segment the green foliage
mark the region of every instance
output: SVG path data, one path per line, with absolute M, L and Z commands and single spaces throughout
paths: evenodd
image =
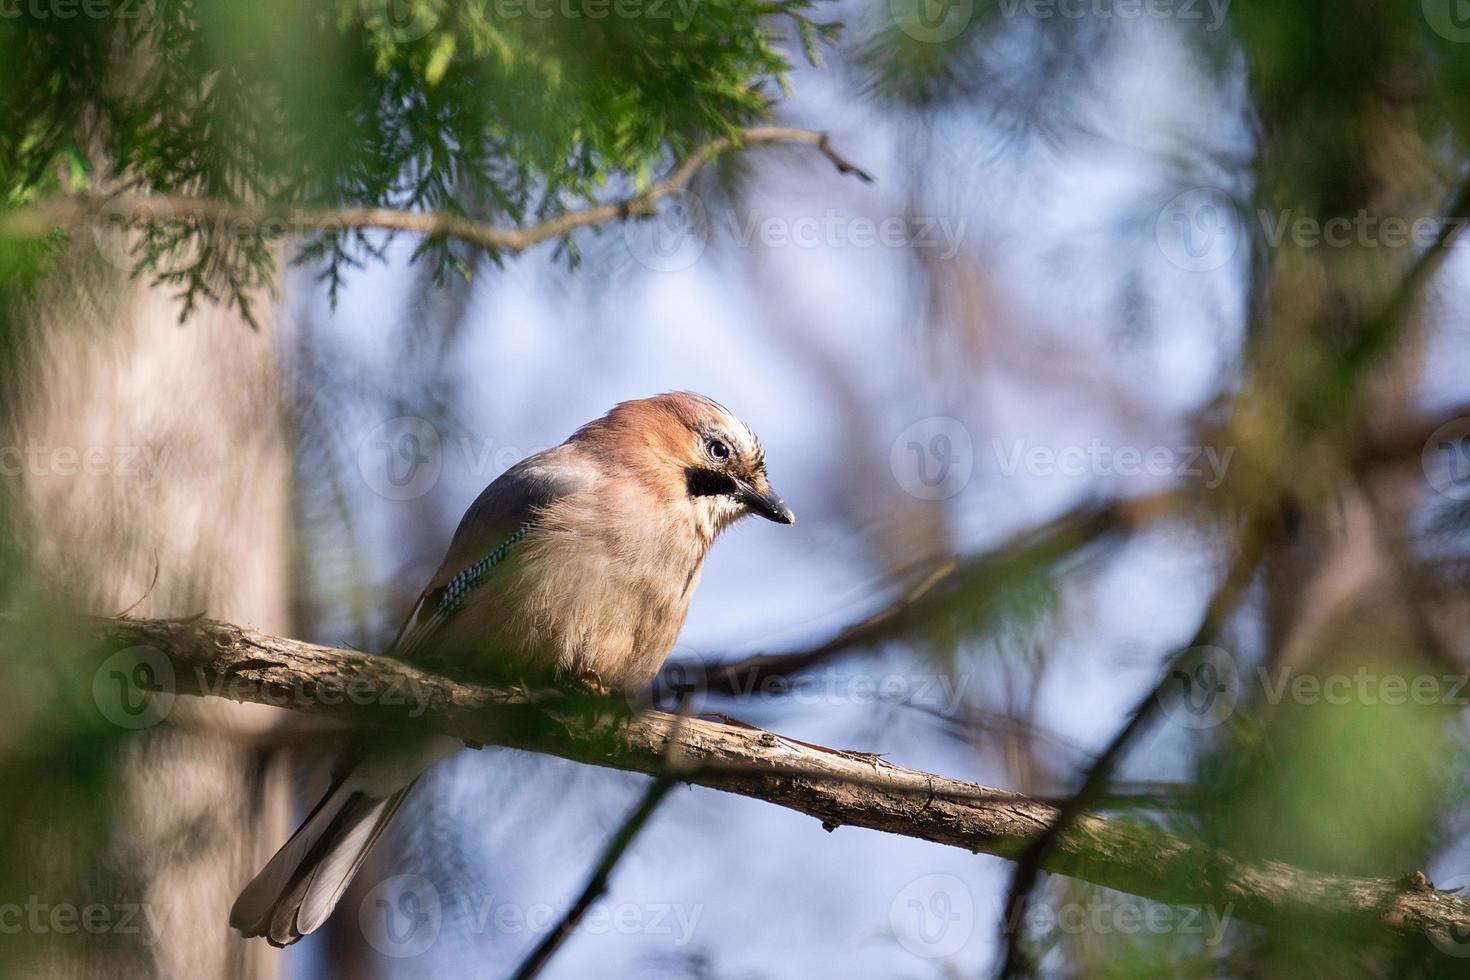
M 693 146 L 749 125 L 769 113 L 791 66 L 784 44 L 790 23 L 810 58 L 836 27 L 809 19 L 810 0 L 778 4 L 733 0 L 423 0 L 391 4 L 340 0 L 334 5 L 160 1 L 149 5 L 98 0 L 86 9 L 107 14 L 60 20 L 45 9 L 23 7 L 0 25 L 0 187 L 8 207 L 71 191 L 136 189 L 287 206 L 373 205 L 437 210 L 515 225 L 562 213 L 624 179 L 644 181 Z M 137 245 L 138 268 L 181 290 L 188 307 L 203 296 L 249 308 L 248 291 L 271 282 L 274 242 L 291 234 L 305 238 L 304 258 L 322 258 L 335 295 L 344 267 L 381 252 L 382 237 L 305 227 L 208 224 L 179 217 L 146 222 Z M 442 239 L 419 247 L 439 280 L 454 268 L 467 272 L 472 256 Z

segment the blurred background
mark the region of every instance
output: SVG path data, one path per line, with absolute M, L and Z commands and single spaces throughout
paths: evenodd
M 13 976 L 507 976 L 562 912 L 647 782 L 645 778 L 502 749 L 459 753 L 421 783 L 328 927 L 285 952 L 228 932 L 229 902 L 320 793 L 340 733 L 306 716 L 214 699 L 136 698 L 87 634 L 85 615 L 207 616 L 327 644 L 384 649 L 481 487 L 624 399 L 687 388 L 718 398 L 763 437 L 772 481 L 800 518 L 793 529 L 745 521 L 715 545 L 674 658 L 703 663 L 811 647 L 909 595 L 952 559 L 971 572 L 880 641 L 838 651 L 782 689 L 697 702 L 789 736 L 1041 797 L 1066 797 L 1141 705 L 1149 718 L 1124 744 L 1096 809 L 1304 868 L 1388 879 L 1421 869 L 1441 889 L 1470 885 L 1465 829 L 1470 381 L 1459 226 L 1470 217 L 1470 20 L 1457 1 L 1272 4 L 1234 0 L 866 0 L 816 4 L 719 0 L 258 3 L 29 0 L 0 7 L 0 593 L 8 669 L 0 697 L 0 965 Z M 1241 923 L 1227 903 L 1184 909 L 1058 877 L 1042 879 L 1024 921 L 1006 915 L 1014 861 L 843 827 L 705 788 L 677 788 L 615 871 L 610 892 L 545 971 L 553 977 L 992 976 L 1015 942 L 1040 976 L 1462 976 L 1470 936 L 1412 949 L 1379 948 L 1350 922 Z M 510 228 L 643 191 L 712 139 L 765 123 L 823 132 L 869 184 L 806 144 L 753 144 L 721 154 L 650 215 L 617 217 L 514 254 L 453 239 L 323 223 L 321 213 L 361 205 L 447 212 Z M 259 206 L 275 215 L 190 212 L 185 198 Z

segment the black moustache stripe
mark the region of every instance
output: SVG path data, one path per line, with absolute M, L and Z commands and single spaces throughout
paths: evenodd
M 709 469 L 697 467 L 689 467 L 685 470 L 687 489 L 690 497 L 732 495 L 739 489 L 734 479 L 723 473 Z

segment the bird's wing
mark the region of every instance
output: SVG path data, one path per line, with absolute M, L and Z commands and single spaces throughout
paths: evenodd
M 538 519 L 548 506 L 588 485 L 596 477 L 593 465 L 575 456 L 568 447 L 562 446 L 528 457 L 493 481 L 467 510 L 453 538 L 443 564 L 418 599 L 394 641 L 391 653 L 405 660 L 420 652 L 447 620 L 465 604 L 476 590 L 495 587 L 496 573 L 537 526 Z

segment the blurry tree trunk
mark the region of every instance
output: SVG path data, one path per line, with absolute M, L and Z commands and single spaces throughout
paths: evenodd
M 182 325 L 168 291 L 125 280 L 110 268 L 99 275 L 86 233 L 69 258 L 54 275 L 26 314 L 28 339 L 10 416 L 15 429 L 6 442 L 51 447 L 105 447 L 113 461 L 132 453 L 132 467 L 113 464 L 103 476 L 34 467 L 21 480 L 20 502 L 46 571 L 91 611 L 190 616 L 203 611 L 279 630 L 291 630 L 290 554 L 292 453 L 280 386 L 272 311 L 263 304 L 257 333 L 231 312 L 206 306 Z M 226 924 L 234 895 L 286 833 L 289 773 L 241 736 L 275 727 L 276 710 L 209 699 L 196 704 L 180 699 L 162 723 L 122 739 L 108 776 L 104 838 L 62 841 L 72 867 L 47 870 L 55 901 L 137 903 L 158 923 L 159 936 L 110 934 L 100 943 L 55 941 L 47 970 L 65 976 L 266 977 L 276 974 L 275 952 L 259 944 L 245 944 Z
M 1426 592 L 1411 577 L 1411 527 L 1422 498 L 1418 453 L 1354 474 L 1319 463 L 1333 454 L 1318 439 L 1351 440 L 1413 427 L 1424 356 L 1422 310 L 1413 301 L 1385 332 L 1381 314 L 1418 259 L 1419 249 L 1355 240 L 1336 247 L 1287 237 L 1271 255 L 1271 268 L 1255 298 L 1253 416 L 1239 431 L 1265 433 L 1272 449 L 1247 456 L 1283 459 L 1295 475 L 1282 527 L 1263 557 L 1267 671 L 1345 675 L 1425 672 L 1425 658 L 1453 658 L 1449 621 L 1425 604 Z M 1427 812 L 1437 805 L 1434 777 L 1398 780 L 1398 773 L 1429 773 L 1432 734 L 1367 744 L 1361 733 L 1383 726 L 1408 731 L 1405 714 L 1366 697 L 1330 716 L 1288 699 L 1268 705 L 1256 688 L 1260 721 L 1273 733 L 1254 742 L 1260 752 L 1236 764 L 1241 775 L 1220 823 L 1232 838 L 1281 860 L 1349 874 L 1371 869 L 1423 867 L 1433 849 L 1432 839 L 1402 814 Z M 1341 39 L 1313 35 L 1321 51 L 1298 59 L 1314 69 L 1296 74 L 1260 57 L 1255 71 L 1261 147 L 1257 206 L 1273 217 L 1306 216 L 1320 229 L 1367 216 L 1434 217 L 1446 192 L 1434 169 L 1436 149 L 1420 138 L 1412 112 L 1397 98 L 1391 80 L 1414 63 L 1387 7 L 1354 6 L 1371 16 L 1359 26 L 1364 57 L 1340 73 L 1322 69 Z M 1349 970 L 1356 961 L 1347 946 L 1304 945 L 1266 934 L 1251 953 L 1272 975 Z M 1315 773 L 1323 795 L 1292 794 L 1303 770 Z M 1353 794 L 1388 803 L 1354 806 Z M 1351 447 L 1339 447 L 1338 459 L 1352 459 Z

